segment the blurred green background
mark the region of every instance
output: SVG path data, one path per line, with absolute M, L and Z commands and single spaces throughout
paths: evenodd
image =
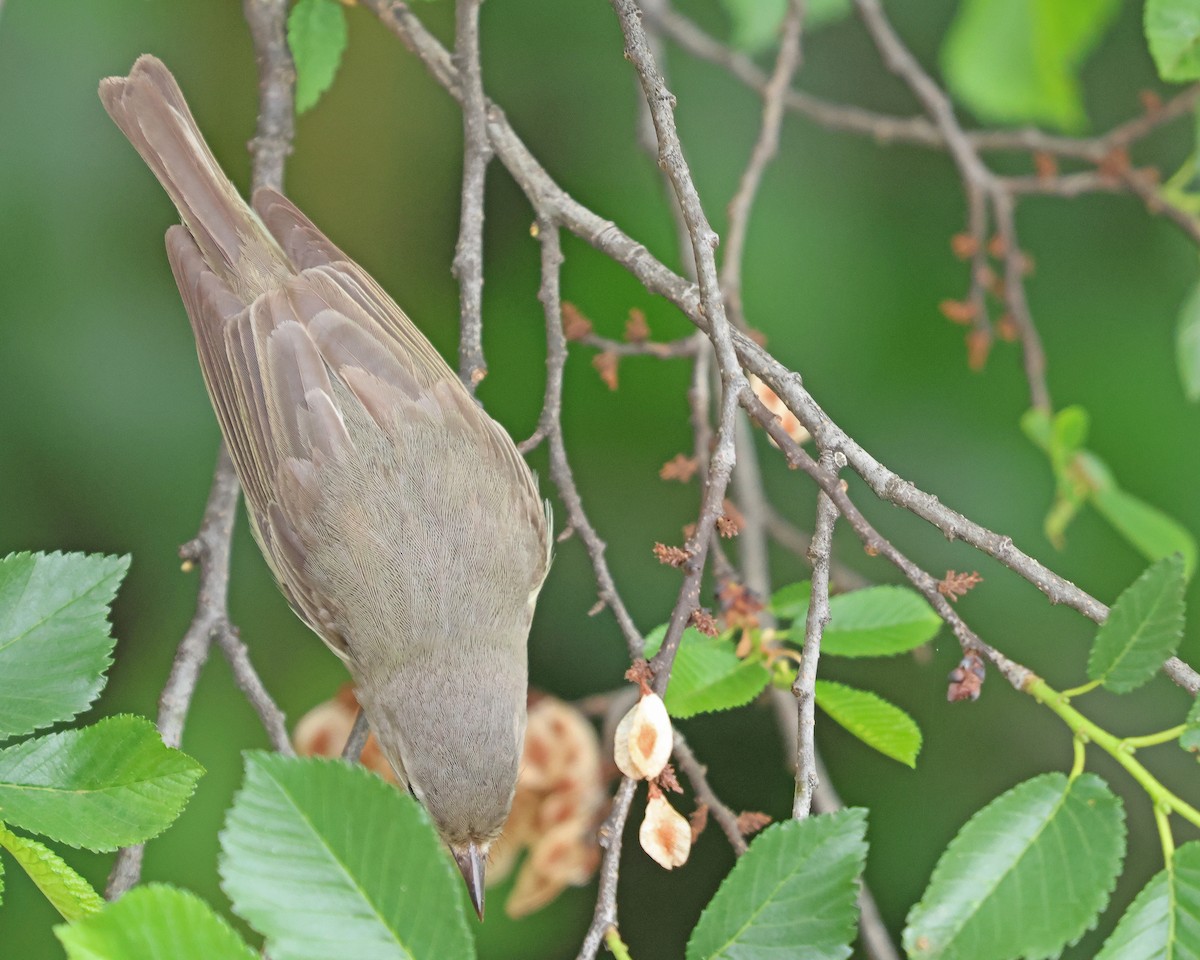
M 7 0 L 0 22 L 0 548 L 131 552 L 134 565 L 115 607 L 116 665 L 94 715 L 128 711 L 150 715 L 194 603 L 195 577 L 181 574 L 175 549 L 196 530 L 218 438 L 161 240 L 174 211 L 98 104 L 96 82 L 153 51 L 175 71 L 217 155 L 236 182 L 246 185 L 257 92 L 251 48 L 236 1 L 107 0 L 83 4 Z M 999 345 L 983 374 L 967 371 L 961 333 L 938 315 L 938 301 L 963 296 L 968 277 L 947 244 L 964 220 L 960 188 L 945 155 L 834 134 L 791 116 L 755 209 L 745 269 L 746 314 L 838 422 L 878 458 L 1109 603 L 1145 563 L 1091 512 L 1076 521 L 1060 554 L 1040 532 L 1053 489 L 1046 462 L 1016 426 L 1028 398 L 1016 347 Z M 1196 273 L 1196 252 L 1176 230 L 1126 197 L 1026 201 L 1018 225 L 1037 266 L 1027 290 L 1046 348 L 1055 403 L 1082 403 L 1094 417 L 1090 447 L 1110 462 L 1125 487 L 1200 532 L 1194 477 L 1200 412 L 1185 403 L 1174 371 L 1173 317 Z M 458 224 L 461 124 L 455 105 L 366 10 L 349 9 L 350 49 L 332 91 L 298 125 L 287 190 L 326 232 L 379 279 L 448 356 L 456 349 L 457 290 L 449 271 Z M 946 704 L 946 677 L 960 653 L 943 631 L 928 662 L 822 663 L 824 674 L 878 690 L 916 716 L 927 738 L 915 773 L 885 759 L 823 722 L 818 738 L 844 800 L 869 807 L 872 843 L 867 876 L 895 932 L 947 841 L 974 809 L 1022 778 L 1070 765 L 1070 737 L 1056 719 L 992 675 L 978 704 Z M 677 247 L 657 170 L 634 142 L 637 92 L 608 3 L 493 0 L 482 8 L 485 87 L 558 182 L 678 269 Z M 690 445 L 683 364 L 625 360 L 617 393 L 601 385 L 586 350 L 575 350 L 567 370 L 565 425 L 576 477 L 626 600 L 645 631 L 666 619 L 679 578 L 651 558 L 652 541 L 676 542 L 697 507 L 696 489 L 658 481 L 657 467 Z M 485 345 L 491 371 L 480 397 L 518 439 L 531 433 L 541 401 L 544 346 L 531 211 L 498 163 L 490 171 L 486 239 Z M 982 636 L 1061 687 L 1081 682 L 1091 625 L 961 544 L 949 544 L 924 523 L 875 502 L 858 486 L 859 505 L 929 571 L 979 569 L 986 581 L 958 605 Z M 182 820 L 147 849 L 145 877 L 191 888 L 226 909 L 216 879 L 217 832 L 241 774 L 240 750 L 266 741 L 217 655 L 201 681 L 183 745 L 209 769 Z M 617 686 L 628 663 L 611 615 L 587 616 L 596 594 L 581 546 L 560 545 L 530 639 L 533 684 L 570 699 Z M 336 691 L 343 669 L 288 611 L 241 523 L 234 563 L 232 612 L 268 685 L 292 719 Z M 722 72 L 671 50 L 667 60 L 686 152 L 718 231 L 759 124 L 758 100 Z M 718 831 L 709 829 L 685 869 L 667 875 L 629 844 L 620 893 L 622 931 L 637 957 L 680 957 L 687 934 L 733 858 Z M 787 815 L 792 787 L 770 711 L 755 707 L 683 724 L 718 791 L 731 806 Z M 833 98 L 906 113 L 916 109 L 852 20 L 809 38 L 800 85 Z M 643 309 L 657 338 L 683 335 L 687 322 L 601 256 L 569 240 L 563 290 L 606 335 L 619 336 L 630 307 Z M 1140 33 L 1140 4 L 1129 3 L 1083 75 L 1087 102 L 1096 130 L 1134 114 L 1138 89 L 1157 85 Z M 595 899 L 589 887 L 518 924 L 494 908 L 478 934 L 481 957 L 573 957 Z M 50 929 L 57 915 L 10 865 L 0 915 L 0 957 L 21 960 L 62 956 Z M 1146 732 L 1180 721 L 1188 698 L 1162 678 L 1129 698 L 1093 694 L 1085 707 L 1118 732 Z M 1130 860 L 1115 897 L 1122 906 L 1161 864 L 1149 806 L 1112 764 L 1090 760 L 1130 802 Z M 888 5 L 899 32 L 930 65 L 954 11 L 953 0 Z M 763 444 L 765 480 L 778 508 L 807 528 L 814 494 Z M 1185 794 L 1196 782 L 1195 761 L 1167 746 L 1151 765 Z M 870 559 L 841 530 L 838 557 L 876 581 L 897 579 L 885 562 Z M 1151 152 L 1177 163 L 1190 145 L 1186 123 L 1156 136 Z M 452 33 L 453 4 L 440 0 L 415 9 L 445 41 Z M 69 861 L 102 886 L 111 858 L 65 850 Z M 705 0 L 679 3 L 716 33 L 728 31 L 719 9 Z M 797 558 L 773 555 L 777 585 L 803 575 Z M 1117 911 L 1068 956 L 1090 957 Z M 1194 628 L 1181 653 L 1196 660 Z

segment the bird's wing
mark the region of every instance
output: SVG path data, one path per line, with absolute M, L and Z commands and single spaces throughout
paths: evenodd
M 539 586 L 549 561 L 550 533 L 532 474 L 505 431 L 481 409 L 423 335 L 370 277 L 336 248 L 288 202 L 276 194 L 262 215 L 299 272 L 246 307 L 205 263 L 194 241 L 182 227 L 168 230 L 167 246 L 172 266 L 195 331 L 202 370 L 223 431 L 244 486 L 255 533 L 292 607 L 340 654 L 346 655 L 346 641 L 338 631 L 343 618 L 328 608 L 328 595 L 315 588 L 307 568 L 308 522 L 322 498 L 321 472 L 333 462 L 357 455 L 345 420 L 363 421 L 363 411 L 382 433 L 401 431 L 415 418 L 433 418 L 449 431 L 468 433 L 516 499 L 545 548 L 546 561 L 533 587 Z

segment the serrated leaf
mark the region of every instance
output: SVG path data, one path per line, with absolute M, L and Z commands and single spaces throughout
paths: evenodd
M 342 4 L 336 0 L 298 0 L 287 17 L 287 35 L 296 70 L 295 107 L 297 113 L 303 113 L 317 103 L 323 93 L 331 86 L 347 44 L 347 28 Z
M 1175 553 L 1183 556 L 1186 575 L 1189 579 L 1196 567 L 1197 555 L 1196 541 L 1188 530 L 1162 511 L 1114 485 L 1095 490 L 1091 499 L 1098 511 L 1114 528 L 1125 539 L 1149 560 L 1156 561 Z
M 84 921 L 55 927 L 55 933 L 65 949 L 69 960 L 256 960 L 259 955 L 247 945 L 224 919 L 219 916 L 200 898 L 189 892 L 161 884 L 151 884 L 135 888 Z
M 1144 30 L 1150 51 L 1161 78 L 1169 82 L 1186 82 L 1200 78 L 1200 9 L 1193 0 L 1147 0 L 1144 13 Z
M 780 587 L 772 596 L 767 607 L 779 620 L 790 620 L 801 619 L 805 617 L 810 602 L 812 588 L 811 581 L 806 580 Z
M 37 554 L 21 553 L 0 560 L 0 739 L 27 733 L 73 717 L 92 703 L 103 687 L 114 644 L 107 618 L 108 608 L 129 565 L 129 557 L 74 554 Z
M 849 657 L 888 656 L 913 649 L 934 638 L 941 625 L 941 619 L 920 595 L 906 588 L 895 586 L 875 586 L 835 596 L 830 599 L 830 623 L 825 627 L 821 647 L 823 653 Z
M 913 768 L 922 743 L 922 735 L 915 721 L 904 711 L 875 694 L 831 681 L 817 680 L 815 686 L 815 702 L 832 719 L 862 741 L 887 756 Z
M 703 713 L 730 709 L 750 703 L 765 687 L 771 678 L 760 656 L 752 655 L 743 659 L 737 656 L 731 640 L 721 637 L 708 637 L 691 626 L 684 630 L 674 662 L 664 701 L 670 716 L 681 719 Z M 651 658 L 660 646 L 666 634 L 666 625 L 654 629 L 646 638 L 646 656 Z
M 229 812 L 221 838 L 220 874 L 235 911 L 267 938 L 267 953 L 275 960 L 327 960 L 331 957 L 353 957 L 357 960 L 461 960 L 475 955 L 462 907 L 462 884 L 424 809 L 409 796 L 360 767 L 336 761 L 290 758 L 258 752 L 246 753 L 246 779 Z
M 1072 780 L 1058 772 L 1035 777 L 1002 794 L 973 816 L 952 841 L 940 859 L 920 903 L 911 910 L 902 940 L 911 960 L 1043 960 L 1054 956 L 1092 927 L 1109 898 L 1123 859 L 1125 844 L 1124 813 L 1120 801 L 1096 775 L 1084 774 Z
M 1200 698 L 1193 700 L 1187 714 L 1184 731 L 1180 738 L 1180 746 L 1193 753 L 1200 753 Z
M 164 745 L 157 730 L 144 718 L 125 715 L 104 719 L 91 726 L 30 739 L 0 751 L 0 819 L 72 846 L 104 851 L 148 840 L 168 827 L 182 810 L 204 768 L 188 755 Z
M 806 960 L 837 960 L 850 956 L 857 918 L 858 881 L 866 858 L 866 810 L 852 808 L 825 815 L 773 824 L 761 833 L 736 863 L 700 917 L 686 948 L 686 960 L 765 960 L 769 958 L 802 957 Z
M 1176 330 L 1176 358 L 1181 382 L 1187 399 L 1193 403 L 1200 402 L 1200 282 L 1196 282 L 1178 314 Z M 1197 17 L 1197 26 L 1200 30 L 1200 8 L 1193 7 Z M 1200 130 L 1200 122 L 1196 125 Z
M 100 910 L 104 905 L 104 901 L 88 882 L 51 850 L 37 841 L 14 834 L 0 823 L 0 846 L 9 852 L 60 915 L 69 922 L 78 921 Z
M 1094 960 L 1200 960 L 1200 842 L 1194 841 L 1177 848 L 1172 859 L 1173 869 L 1161 871 L 1139 892 Z
M 1153 565 L 1119 596 L 1094 639 L 1088 663 L 1088 677 L 1114 692 L 1123 693 L 1134 689 L 1153 677 L 1166 659 L 1174 654 L 1182 638 L 1184 622 L 1184 593 L 1186 585 L 1183 558 L 1174 554 Z
M 1005 123 L 1039 123 L 1075 132 L 1087 124 L 1078 76 L 1082 64 L 1107 30 L 1120 6 L 1116 0 L 964 0 L 944 40 L 941 59 L 949 91 L 983 120 Z

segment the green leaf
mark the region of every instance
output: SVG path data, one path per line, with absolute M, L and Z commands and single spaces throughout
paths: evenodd
M 287 35 L 296 70 L 295 108 L 297 113 L 303 113 L 317 103 L 323 93 L 331 86 L 347 44 L 347 28 L 342 4 L 336 0 L 298 0 L 287 17 Z
M 100 910 L 104 905 L 104 901 L 88 882 L 51 850 L 39 842 L 12 833 L 0 823 L 0 846 L 7 850 L 24 870 L 51 904 L 65 920 L 72 922 L 82 919 Z
M 1190 578 L 1196 567 L 1197 545 L 1191 533 L 1176 521 L 1155 507 L 1114 486 L 1098 489 L 1092 494 L 1092 501 L 1100 514 L 1133 546 L 1148 560 L 1155 561 L 1176 553 L 1183 556 L 1186 577 Z
M 1121 4 L 1116 0 L 964 0 L 947 34 L 940 56 L 949 90 L 982 120 L 1005 123 L 1040 123 L 1075 132 L 1087 124 L 1078 77 L 1080 67 L 1107 30 Z
M 1180 377 L 1187 399 L 1194 403 L 1200 401 L 1200 281 L 1193 286 L 1177 317 L 1176 338 L 1176 358 Z M 1198 19 L 1200 19 L 1200 8 L 1194 8 Z
M 258 752 L 246 753 L 246 780 L 229 813 L 221 837 L 223 855 L 220 864 L 222 884 L 236 912 L 267 937 L 267 953 L 275 960 L 327 960 L 332 957 L 352 957 L 364 960 L 456 960 L 475 956 L 464 914 L 462 883 L 423 808 L 412 798 L 362 768 L 337 761 L 289 758 Z
M 258 954 L 247 945 L 225 920 L 219 916 L 200 898 L 189 892 L 161 884 L 138 886 L 82 922 L 56 926 L 55 933 L 65 949 L 69 960 L 257 960 Z
M 1200 10 L 1194 0 L 1147 0 L 1144 13 L 1144 30 L 1150 51 L 1161 78 L 1169 82 L 1186 82 L 1200 78 Z
M 1122 861 L 1125 845 L 1124 811 L 1119 800 L 1099 777 L 1086 773 L 1072 780 L 1059 772 L 1033 778 L 1004 793 L 974 815 L 951 842 L 937 864 L 922 900 L 910 912 L 902 940 L 911 960 L 1009 960 L 1015 956 L 1035 960 L 1053 957 L 1091 928 L 1109 898 Z
M 0 750 L 0 816 L 7 822 L 73 846 L 105 851 L 154 838 L 174 821 L 190 796 L 203 768 L 185 753 L 165 746 L 154 726 L 142 717 L 124 715 L 105 719 L 89 727 L 36 738 Z
M 684 631 L 674 662 L 664 701 L 670 716 L 681 719 L 705 712 L 726 710 L 749 703 L 765 688 L 770 678 L 761 658 L 755 654 L 744 659 L 738 658 L 731 640 L 724 637 L 710 637 L 689 626 Z M 646 656 L 651 658 L 660 646 L 666 634 L 666 625 L 657 628 L 646 637 Z
M 1187 714 L 1184 731 L 1180 738 L 1180 746 L 1193 753 L 1200 753 L 1200 698 L 1193 699 Z
M 1198 960 L 1200 956 L 1200 842 L 1193 841 L 1176 849 L 1172 859 L 1172 871 L 1162 870 L 1139 892 L 1094 960 Z
M 1153 677 L 1166 659 L 1174 654 L 1182 638 L 1184 622 L 1184 592 L 1186 585 L 1183 559 L 1176 554 L 1153 565 L 1119 596 L 1097 634 L 1089 657 L 1088 676 L 1112 692 L 1123 693 L 1134 689 Z
M 849 657 L 888 656 L 913 649 L 934 638 L 941 625 L 941 619 L 920 595 L 907 588 L 886 585 L 866 588 L 831 597 L 830 604 L 831 621 L 824 630 L 821 648 L 823 653 Z
M 1060 473 L 1069 465 L 1070 461 L 1084 446 L 1090 427 L 1090 417 L 1085 408 L 1079 405 L 1071 405 L 1057 412 L 1053 418 L 1052 435 L 1053 451 L 1052 455 L 1056 473 Z
M 811 581 L 806 580 L 780 587 L 772 596 L 767 607 L 779 620 L 788 620 L 803 619 L 806 615 L 810 601 L 812 588 Z
M 1047 412 L 1038 408 L 1030 408 L 1021 415 L 1019 423 L 1022 431 L 1030 441 L 1049 455 L 1052 449 L 1054 440 L 1053 426 L 1051 418 Z
M 816 704 L 836 722 L 865 743 L 887 756 L 913 768 L 922 743 L 922 735 L 915 721 L 901 709 L 872 693 L 831 681 L 817 680 L 815 686 Z
M 732 28 L 731 44 L 737 49 L 753 53 L 767 48 L 777 42 L 789 0 L 719 0 L 731 22 Z
M 20 553 L 0 559 L 0 740 L 29 732 L 72 717 L 88 707 L 101 691 L 114 644 L 107 619 L 108 608 L 129 565 L 129 558 L 78 554 L 38 554 Z
M 866 856 L 866 810 L 852 808 L 825 815 L 773 824 L 761 833 L 736 863 L 700 917 L 686 948 L 686 960 L 765 960 L 769 958 L 802 957 L 806 960 L 834 960 L 849 957 L 856 932 L 858 884 Z

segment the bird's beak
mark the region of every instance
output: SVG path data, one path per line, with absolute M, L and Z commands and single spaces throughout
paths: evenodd
M 471 841 L 464 850 L 452 848 L 452 852 L 466 884 L 470 898 L 480 921 L 484 920 L 484 882 L 486 862 L 485 855 L 475 843 Z

